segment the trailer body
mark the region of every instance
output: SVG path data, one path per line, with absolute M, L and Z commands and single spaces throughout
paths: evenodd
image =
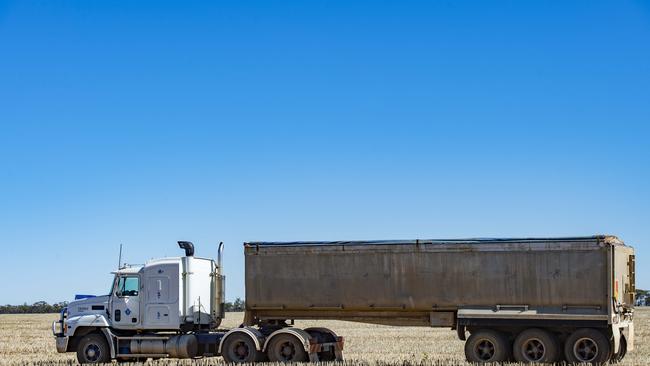
M 247 309 L 253 318 L 263 319 L 282 318 L 324 318 L 390 323 L 397 325 L 429 324 L 430 312 L 457 311 L 463 309 L 512 309 L 525 308 L 537 316 L 571 319 L 577 317 L 607 320 L 612 297 L 616 296 L 616 302 L 628 308 L 633 306 L 633 286 L 629 263 L 631 250 L 611 237 L 589 237 L 588 238 L 436 240 L 346 242 L 247 243 L 245 247 Z
M 379 241 L 318 242 L 245 242 L 247 324 L 290 319 L 334 319 L 403 326 L 419 325 L 448 327 L 458 330 L 460 339 L 465 339 L 465 330 L 494 329 L 514 335 L 524 329 L 535 327 L 550 329 L 562 338 L 579 328 L 598 328 L 612 338 L 612 353 L 620 352 L 621 336 L 627 350 L 633 349 L 634 250 L 612 235 L 586 237 L 552 238 Z

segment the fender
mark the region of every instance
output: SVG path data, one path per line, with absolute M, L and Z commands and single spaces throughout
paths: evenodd
M 320 332 L 329 334 L 335 341 L 337 338 L 337 334 L 333 331 L 330 329 L 322 327 L 311 327 L 309 328 L 305 328 L 304 330 L 309 333 L 311 331 Z
M 68 327 L 66 336 L 74 336 L 79 328 L 108 328 L 109 324 L 105 316 L 100 314 L 89 314 L 85 315 L 76 316 L 66 319 L 66 323 Z
M 113 360 L 116 356 L 116 349 L 115 340 L 114 342 L 115 337 L 112 333 L 109 328 L 101 328 L 102 333 L 103 333 L 106 338 L 109 345 L 111 357 Z
M 241 328 L 236 328 L 232 329 L 225 334 L 219 343 L 218 351 L 220 355 L 222 352 L 222 347 L 226 339 L 231 335 L 235 333 L 243 333 L 247 335 L 254 340 L 255 346 L 258 351 L 262 351 L 262 341 L 264 337 L 260 331 L 254 328 L 250 327 L 243 327 Z
M 294 336 L 300 340 L 303 346 L 305 351 L 309 354 L 310 350 L 309 346 L 311 337 L 306 331 L 298 328 L 289 327 L 287 328 L 283 328 L 278 330 L 274 332 L 267 338 L 262 351 L 266 351 L 267 347 L 272 339 L 276 336 L 280 334 L 290 334 Z

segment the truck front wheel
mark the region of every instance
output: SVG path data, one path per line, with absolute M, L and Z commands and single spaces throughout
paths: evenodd
M 506 337 L 499 332 L 488 329 L 482 329 L 472 333 L 465 344 L 465 354 L 468 362 L 485 363 L 503 362 L 507 361 L 510 355 L 510 345 Z
M 77 359 L 80 364 L 105 363 L 110 362 L 111 359 L 109 347 L 105 337 L 100 334 L 93 333 L 85 336 L 79 341 L 77 349 Z

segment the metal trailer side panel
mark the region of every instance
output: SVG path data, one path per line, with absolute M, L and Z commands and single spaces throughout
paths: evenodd
M 249 317 L 286 318 L 328 318 L 374 322 L 372 318 L 390 317 L 405 325 L 412 325 L 414 319 L 426 323 L 433 311 L 455 311 L 461 308 L 487 308 L 521 306 L 521 310 L 537 313 L 550 313 L 606 315 L 608 310 L 608 250 L 602 238 L 569 239 L 490 241 L 443 241 L 379 242 L 318 245 L 312 243 L 281 245 L 247 244 L 245 249 L 246 267 L 246 301 Z

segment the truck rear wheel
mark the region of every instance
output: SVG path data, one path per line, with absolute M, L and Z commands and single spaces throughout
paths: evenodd
M 227 363 L 253 363 L 261 360 L 261 353 L 256 348 L 255 343 L 251 337 L 242 333 L 236 333 L 227 337 L 222 348 L 222 356 Z
M 278 334 L 277 336 L 273 337 L 267 349 L 267 354 L 271 362 L 304 362 L 308 359 L 302 343 L 298 338 L 290 334 Z
M 79 341 L 77 349 L 77 359 L 80 364 L 105 363 L 110 362 L 111 359 L 109 347 L 105 337 L 100 334 L 92 333 L 85 336 Z
M 506 337 L 499 332 L 488 329 L 484 329 L 473 332 L 465 344 L 465 353 L 467 361 L 481 363 L 503 362 L 508 360 L 510 353 L 510 345 Z
M 573 332 L 567 339 L 565 343 L 565 354 L 566 358 L 569 363 L 586 363 L 601 364 L 607 362 L 610 354 L 610 342 L 604 334 L 596 329 L 588 328 L 582 328 Z
M 518 362 L 531 363 L 551 363 L 558 360 L 560 346 L 556 337 L 551 333 L 545 330 L 536 328 L 531 328 L 520 333 L 515 339 L 513 347 L 513 353 L 515 358 Z

